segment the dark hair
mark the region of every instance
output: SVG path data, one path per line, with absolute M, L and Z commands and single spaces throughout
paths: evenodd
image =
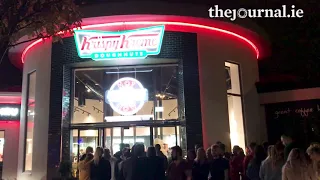
M 255 142 L 251 142 L 249 145 L 249 147 L 252 151 L 253 150 L 256 148 L 257 144 Z
M 173 151 L 174 151 L 181 156 L 182 156 L 182 151 L 181 147 L 177 146 L 175 146 L 171 148 L 172 150 Z
M 161 145 L 160 144 L 156 144 L 155 147 L 156 150 L 161 150 Z
M 156 156 L 156 151 L 155 147 L 151 147 L 153 146 L 149 147 L 148 147 L 147 151 L 147 155 L 148 157 L 152 157 Z
M 193 158 L 196 158 L 196 154 L 195 150 L 188 150 L 187 155 L 187 160 L 190 160 L 189 157 L 190 159 L 189 154 L 189 153 L 193 153 L 191 154 L 195 157 Z
M 134 151 L 133 149 L 134 154 L 133 155 L 137 157 L 139 156 L 143 156 L 145 152 L 144 149 L 144 144 L 140 143 L 138 143 L 134 145 Z
M 226 147 L 225 144 L 221 143 L 220 142 L 219 146 L 222 151 L 225 152 Z
M 263 146 L 259 145 L 255 147 L 254 152 L 254 156 L 253 161 L 256 165 L 260 166 L 262 161 L 265 159 L 265 152 Z
M 88 161 L 92 160 L 94 156 L 92 155 L 94 154 L 89 153 L 88 155 L 87 153 L 85 160 Z
M 211 146 L 211 151 L 213 149 L 217 149 L 221 147 L 217 144 L 215 144 Z
M 89 145 L 86 149 L 86 153 L 93 153 L 93 148 L 90 146 Z

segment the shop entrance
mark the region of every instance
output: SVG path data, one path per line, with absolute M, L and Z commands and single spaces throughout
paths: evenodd
M 101 147 L 110 149 L 111 153 L 113 154 L 119 151 L 124 147 L 132 148 L 135 143 L 143 143 L 147 149 L 147 147 L 152 146 L 156 144 L 160 144 L 165 155 L 169 155 L 169 148 L 181 144 L 180 139 L 180 125 L 162 126 L 138 125 L 133 126 L 112 127 L 98 128 L 90 128 L 85 129 L 81 127 L 79 128 L 74 128 L 72 131 L 72 149 L 73 161 L 78 162 L 81 155 L 85 153 L 86 148 L 89 146 L 93 147 L 94 149 L 99 146 Z

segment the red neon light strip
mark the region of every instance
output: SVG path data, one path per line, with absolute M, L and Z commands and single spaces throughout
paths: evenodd
M 236 33 L 226 30 L 219 28 L 199 24 L 183 22 L 163 21 L 153 21 L 155 22 L 149 21 L 141 21 L 139 22 L 122 22 L 106 23 L 100 24 L 88 25 L 82 26 L 82 29 L 87 29 L 105 27 L 110 26 L 129 25 L 174 25 L 178 26 L 191 27 L 209 30 L 219 32 L 230 35 L 242 40 L 248 44 L 256 52 L 256 56 L 258 60 L 259 58 L 260 53 L 257 47 L 253 42 L 246 38 Z M 39 43 L 43 41 L 43 39 L 38 39 L 26 47 L 23 52 L 21 58 L 23 64 L 24 60 L 27 53 L 32 47 Z

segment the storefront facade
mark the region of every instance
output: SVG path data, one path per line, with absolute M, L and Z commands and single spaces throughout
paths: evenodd
M 19 147 L 17 142 L 19 141 L 19 130 L 20 122 L 19 124 L 20 117 L 21 97 L 21 93 L 5 92 L 0 92 L 0 179 L 12 179 L 16 178 L 17 173 L 18 151 Z
M 63 43 L 52 42 L 50 39 L 37 41 L 11 51 L 12 57 L 18 56 L 23 63 L 23 89 L 19 147 L 18 179 L 50 179 L 57 176 L 57 167 L 61 160 L 77 162 L 79 155 L 88 146 L 101 146 L 110 148 L 113 153 L 120 150 L 120 143 L 130 146 L 139 141 L 147 146 L 161 144 L 165 153 L 171 146 L 180 145 L 184 150 L 191 149 L 196 144 L 202 144 L 205 148 L 217 141 L 223 141 L 229 148 L 234 145 L 245 146 L 246 142 L 254 141 L 263 142 L 266 138 L 264 121 L 260 123 L 259 100 L 255 85 L 258 80 L 258 68 L 257 59 L 263 56 L 262 46 L 258 36 L 253 32 L 234 24 L 194 17 L 190 14 L 181 14 L 185 16 L 161 15 L 129 15 L 99 16 L 91 11 L 91 17 L 83 18 L 83 30 L 77 30 L 74 35 L 63 38 Z M 34 117 L 27 113 L 30 109 L 35 111 Z M 32 147 L 27 145 L 27 139 L 32 139 Z M 35 126 L 29 127 L 25 125 L 33 121 Z M 142 14 L 138 11 L 131 14 Z M 24 132 L 32 132 L 26 136 Z

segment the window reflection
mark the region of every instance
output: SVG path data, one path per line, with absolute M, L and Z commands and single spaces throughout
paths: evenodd
M 25 140 L 25 144 L 24 171 L 31 171 L 32 169 L 33 141 L 34 126 L 35 110 L 35 98 L 36 78 L 36 70 L 28 75 L 28 77 L 27 82 L 28 80 L 27 89 L 28 87 L 27 99 L 26 118 L 26 122 L 25 126 L 26 130 L 25 135 L 26 133 Z

